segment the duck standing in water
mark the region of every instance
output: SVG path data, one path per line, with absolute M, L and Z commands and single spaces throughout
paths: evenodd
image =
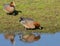
M 25 34 L 27 35 L 23 35 L 21 39 L 19 39 L 25 42 L 30 42 L 28 43 L 32 42 L 37 41 L 40 39 L 40 35 L 36 36 L 33 34 Z
M 14 39 L 15 35 L 13 34 L 6 34 L 4 35 L 5 39 L 9 39 L 13 45 L 15 43 Z
M 42 28 L 39 23 L 30 18 L 28 18 L 20 17 L 19 23 L 20 21 L 22 25 L 27 29 L 42 29 Z
M 5 12 L 7 12 L 7 14 L 13 14 L 15 10 L 15 3 L 14 2 L 10 2 L 10 4 L 5 4 L 4 7 Z

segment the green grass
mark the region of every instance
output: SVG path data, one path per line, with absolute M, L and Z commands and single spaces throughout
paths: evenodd
M 19 23 L 19 20 L 20 16 L 26 17 L 30 17 L 33 18 L 33 19 L 41 24 L 42 27 L 43 25 L 44 29 L 42 30 L 37 29 L 39 30 L 28 30 L 25 32 L 36 32 L 49 33 L 54 33 L 60 31 L 60 0 L 15 0 L 16 6 L 16 10 L 21 10 L 22 12 L 23 13 L 19 13 L 17 16 L 7 15 L 3 10 L 3 4 L 11 2 L 10 0 L 0 0 L 0 32 L 12 32 L 25 31 L 24 27 Z

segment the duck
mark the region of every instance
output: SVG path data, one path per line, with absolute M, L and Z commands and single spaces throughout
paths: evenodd
M 27 18 L 21 17 L 20 18 L 19 22 L 23 25 L 25 29 L 42 29 L 42 28 L 39 22 L 35 21 L 31 18 Z
M 41 38 L 40 35 L 37 35 L 37 36 L 33 34 L 25 34 L 27 35 L 22 35 L 22 38 L 19 40 L 30 43 L 33 42 L 37 41 Z
M 4 10 L 7 14 L 8 13 L 12 14 L 15 10 L 15 4 L 13 0 L 12 2 L 9 3 L 11 4 L 4 4 Z
M 6 40 L 7 39 L 10 40 L 13 45 L 15 42 L 14 37 L 15 39 L 15 35 L 14 34 L 10 34 L 6 33 L 4 36 Z

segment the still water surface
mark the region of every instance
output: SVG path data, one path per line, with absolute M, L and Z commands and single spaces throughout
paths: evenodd
M 57 33 L 53 34 L 40 34 L 41 37 L 40 40 L 30 43 L 27 43 L 19 40 L 19 36 L 17 35 L 16 34 L 15 40 L 15 44 L 13 44 L 8 40 L 4 38 L 4 34 L 0 34 L 0 46 L 60 46 L 60 33 Z

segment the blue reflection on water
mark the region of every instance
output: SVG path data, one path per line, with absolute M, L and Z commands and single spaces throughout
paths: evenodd
M 41 34 L 41 39 L 38 41 L 31 43 L 26 43 L 19 40 L 19 37 L 18 34 L 15 38 L 15 45 L 12 45 L 9 40 L 4 39 L 4 35 L 2 34 L 0 34 L 0 46 L 60 46 L 60 33 L 57 33 L 53 34 Z

